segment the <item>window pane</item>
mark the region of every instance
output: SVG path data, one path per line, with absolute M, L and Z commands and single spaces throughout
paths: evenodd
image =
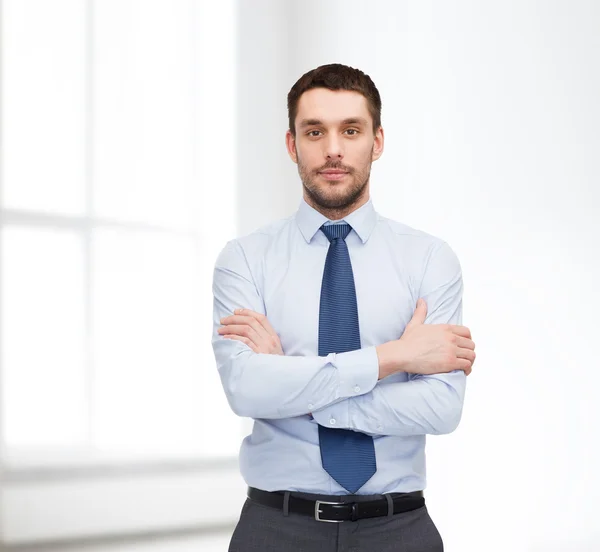
M 95 213 L 106 217 L 185 226 L 191 223 L 189 194 L 193 178 L 193 64 L 191 0 L 104 0 L 94 4 L 94 104 L 95 122 L 93 139 L 95 147 L 93 164 L 95 173 L 94 200 Z
M 192 241 L 184 237 L 164 234 L 113 230 L 96 230 L 93 242 L 93 304 L 95 367 L 95 440 L 100 449 L 134 453 L 147 452 L 170 455 L 186 454 L 213 455 L 238 452 L 239 444 L 239 421 L 229 410 L 210 353 L 210 334 L 200 322 L 206 315 L 206 289 L 210 290 L 210 283 L 201 279 L 197 254 Z M 234 437 L 229 440 L 218 439 L 219 432 Z M 208 427 L 213 421 L 219 430 Z M 210 435 L 216 431 L 217 441 Z
M 4 206 L 76 214 L 82 213 L 84 206 L 85 137 L 84 118 L 85 83 L 84 2 L 77 0 L 2 0 L 1 56 L 2 75 L 1 79 L 3 151 L 2 161 L 3 202 Z
M 196 171 L 193 203 L 195 210 L 193 220 L 195 228 L 200 235 L 208 237 L 203 245 L 221 250 L 226 241 L 237 237 L 236 220 L 236 209 L 237 143 L 243 144 L 250 140 L 264 140 L 264 129 L 245 127 L 242 120 L 237 121 L 237 73 L 245 68 L 237 68 L 236 0 L 221 0 L 217 2 L 195 2 L 194 7 L 194 74 L 195 78 L 194 97 L 195 120 L 194 147 L 196 158 Z M 249 182 L 240 179 L 240 186 L 248 186 Z M 214 231 L 215 227 L 219 229 L 218 236 Z M 214 51 L 218 44 L 218 54 Z
M 82 442 L 86 435 L 85 371 L 84 360 L 84 295 L 83 250 L 81 237 L 68 231 L 4 227 L 2 231 L 2 257 L 0 265 L 2 332 L 2 365 L 3 377 L 2 394 L 4 433 L 7 447 L 68 445 Z

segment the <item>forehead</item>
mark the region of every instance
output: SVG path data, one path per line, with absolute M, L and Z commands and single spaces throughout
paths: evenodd
M 324 88 L 314 88 L 303 93 L 299 99 L 296 120 L 309 119 L 318 119 L 326 124 L 338 122 L 351 117 L 362 117 L 371 122 L 371 119 L 366 98 L 358 92 L 345 90 L 331 90 Z

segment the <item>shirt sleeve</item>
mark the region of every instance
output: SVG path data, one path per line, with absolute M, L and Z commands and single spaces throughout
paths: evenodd
M 380 380 L 371 392 L 335 403 L 312 413 L 315 422 L 325 426 L 350 429 L 374 435 L 385 435 L 408 436 L 424 434 L 446 434 L 455 430 L 461 420 L 467 377 L 462 369 L 450 372 L 430 375 L 409 374 L 409 381 L 394 382 L 387 378 Z M 425 323 L 462 325 L 462 297 L 463 289 L 462 272 L 458 258 L 446 242 L 442 242 L 431 255 L 424 274 L 419 294 L 426 302 L 428 308 Z
M 326 356 L 291 356 L 256 353 L 247 345 L 241 341 L 225 338 L 217 332 L 222 318 L 233 314 L 234 309 L 245 308 L 266 315 L 264 302 L 255 284 L 242 247 L 237 240 L 230 240 L 217 257 L 213 275 L 213 322 L 212 345 L 220 378 L 230 407 L 239 416 L 268 419 L 292 417 L 306 414 L 348 398 L 371 391 L 377 382 L 379 371 L 378 357 L 374 346 L 343 353 L 331 353 Z

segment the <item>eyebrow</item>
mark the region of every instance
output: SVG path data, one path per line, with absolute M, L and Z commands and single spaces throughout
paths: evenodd
M 368 123 L 364 118 L 360 117 L 350 117 L 352 118 L 347 118 L 342 121 L 341 125 L 354 124 L 361 124 L 366 126 Z M 324 123 L 320 120 L 316 119 L 305 119 L 300 122 L 299 127 L 304 127 L 316 125 L 321 125 Z

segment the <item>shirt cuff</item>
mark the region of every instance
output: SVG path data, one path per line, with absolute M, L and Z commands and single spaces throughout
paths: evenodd
M 339 396 L 346 398 L 357 396 L 370 392 L 376 386 L 379 376 L 379 361 L 375 345 L 357 350 L 335 354 L 332 364 L 337 368 L 339 375 L 338 386 L 339 384 Z
M 335 354 L 331 362 L 337 369 L 339 374 L 338 387 L 338 396 L 342 399 L 352 398 L 371 392 L 377 383 L 379 376 L 379 361 L 375 346 L 347 352 Z M 310 422 L 333 428 L 339 428 L 352 429 L 350 422 L 350 401 L 344 400 L 338 403 L 330 405 L 312 413 L 313 418 Z

